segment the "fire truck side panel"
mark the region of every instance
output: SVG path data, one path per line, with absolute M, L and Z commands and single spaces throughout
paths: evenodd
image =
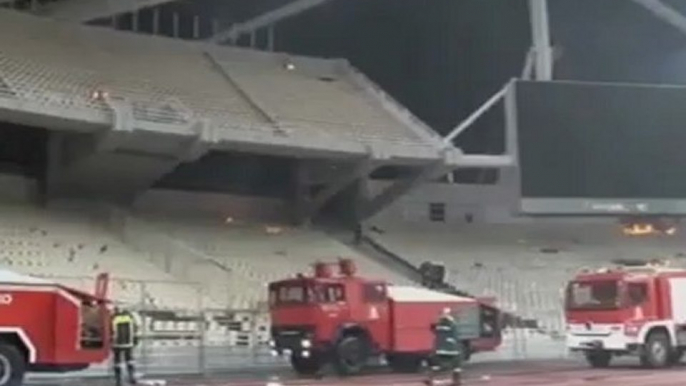
M 3 300 L 0 315 L 0 332 L 17 334 L 26 348 L 29 363 L 39 363 L 50 362 L 55 359 L 54 344 L 54 331 L 49 328 L 50 324 L 45 322 L 52 319 L 55 306 L 55 300 L 54 291 L 49 287 L 38 287 L 7 286 L 3 285 L 0 288 L 0 296 Z
M 389 303 L 386 299 L 381 302 L 375 303 L 369 303 L 365 305 L 366 311 L 366 315 L 362 322 L 362 324 L 374 341 L 374 347 L 379 351 L 388 352 L 392 344 L 392 333 L 390 327 L 391 323 L 390 316 Z
M 345 329 L 359 327 L 366 331 L 373 347 L 377 351 L 387 351 L 390 346 L 390 341 L 388 301 L 386 295 L 386 284 L 382 282 L 369 281 L 360 285 L 359 279 L 353 278 L 345 278 L 348 309 L 349 314 L 347 319 L 340 319 L 337 328 L 337 333 L 345 333 Z
M 451 303 L 410 303 L 391 301 L 391 321 L 392 347 L 390 351 L 398 353 L 429 353 L 432 349 L 434 336 L 431 327 L 437 320 L 443 309 L 452 305 Z
M 106 349 L 82 349 L 80 345 L 81 339 L 81 324 L 82 324 L 79 300 L 71 296 L 67 296 L 63 295 L 57 298 L 55 310 L 55 346 L 57 355 L 53 363 L 55 365 L 69 365 L 81 363 L 85 363 L 100 362 L 106 359 L 108 353 Z
M 674 278 L 670 278 L 669 283 L 670 291 L 667 292 L 672 296 L 664 300 L 669 300 L 671 307 L 671 316 L 676 324 L 686 324 L 686 278 L 682 277 L 678 277 Z
M 392 347 L 390 351 L 401 353 L 428 353 L 433 349 L 434 339 L 434 334 L 431 326 L 436 323 L 445 308 L 449 308 L 456 314 L 464 313 L 468 310 L 473 311 L 477 310 L 475 302 L 461 302 L 457 301 L 449 302 L 413 302 L 391 301 L 391 311 Z M 465 336 L 465 339 L 475 338 L 473 336 Z M 478 323 L 474 326 L 478 329 Z

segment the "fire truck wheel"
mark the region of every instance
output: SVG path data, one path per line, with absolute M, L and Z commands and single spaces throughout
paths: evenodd
M 612 357 L 611 353 L 607 351 L 592 351 L 585 354 L 586 359 L 590 366 L 594 368 L 605 368 L 609 366 L 611 361 Z
M 0 386 L 22 386 L 26 366 L 24 358 L 18 349 L 14 345 L 0 344 Z
M 668 335 L 663 332 L 657 332 L 649 333 L 648 338 L 641 356 L 641 364 L 646 367 L 655 368 L 665 367 L 671 364 L 670 361 L 672 350 Z
M 365 339 L 354 335 L 343 337 L 336 346 L 335 351 L 335 363 L 337 371 L 342 375 L 354 375 L 360 373 L 367 361 L 369 356 L 368 344 Z
M 292 355 L 291 358 L 291 364 L 293 369 L 300 375 L 313 375 L 317 373 L 321 368 L 321 363 L 319 359 L 314 357 L 306 358 L 300 357 L 302 356 Z
M 681 348 L 674 350 L 670 359 L 672 365 L 673 364 L 677 364 L 681 362 L 686 351 L 682 348 Z

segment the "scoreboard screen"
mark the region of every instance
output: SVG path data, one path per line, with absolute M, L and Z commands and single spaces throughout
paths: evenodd
M 624 214 L 629 213 L 686 214 L 686 86 L 636 85 L 569 82 L 516 82 L 518 158 L 519 156 L 522 209 L 523 214 Z

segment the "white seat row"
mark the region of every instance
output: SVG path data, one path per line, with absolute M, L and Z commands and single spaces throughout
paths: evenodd
M 682 237 L 640 238 L 627 238 L 616 223 L 542 222 L 533 224 L 475 224 L 449 230 L 424 231 L 420 229 L 387 229 L 381 234 L 371 235 L 390 250 L 417 266 L 425 261 L 435 261 L 444 263 L 449 273 L 448 280 L 457 287 L 477 295 L 496 297 L 500 306 L 521 316 L 538 320 L 542 328 L 548 331 L 560 331 L 564 328 L 563 317 L 563 298 L 566 282 L 584 267 L 594 268 L 615 265 L 612 261 L 619 258 L 650 259 L 661 257 L 673 257 L 676 264 L 680 264 L 679 257 L 686 249 L 686 243 Z
M 275 234 L 268 232 L 267 225 L 245 225 L 241 226 L 220 224 L 212 225 L 156 219 L 156 224 L 176 239 L 180 240 L 205 253 L 227 269 L 222 285 L 216 285 L 214 290 L 217 296 L 225 296 L 228 292 L 231 305 L 236 308 L 253 309 L 267 300 L 267 283 L 292 277 L 300 273 L 310 273 L 314 263 L 320 261 L 334 262 L 339 258 L 353 258 L 357 264 L 359 274 L 368 277 L 383 279 L 396 283 L 407 283 L 407 280 L 372 260 L 354 251 L 345 245 L 318 231 L 300 229 L 282 228 Z
M 101 272 L 108 272 L 111 276 L 111 293 L 115 301 L 151 308 L 196 309 L 202 306 L 218 306 L 202 293 L 199 286 L 180 281 L 151 262 L 146 254 L 132 249 L 125 245 L 102 225 L 93 221 L 84 213 L 47 210 L 29 206 L 1 206 L 0 211 L 0 265 L 21 273 L 52 278 L 57 281 L 90 292 L 94 289 L 94 277 Z

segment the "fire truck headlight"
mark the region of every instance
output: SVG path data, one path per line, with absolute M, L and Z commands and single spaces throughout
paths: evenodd
M 311 347 L 312 346 L 312 342 L 308 339 L 305 339 L 301 341 L 301 347 L 306 349 Z
M 640 331 L 640 327 L 639 325 L 631 324 L 626 324 L 624 330 L 624 334 L 627 336 L 638 336 L 638 335 Z
M 279 354 L 277 350 L 271 350 L 271 352 L 270 352 L 272 357 L 276 357 L 280 355 Z
M 310 352 L 306 350 L 305 349 L 302 353 L 302 357 L 305 358 L 309 358 L 310 356 Z
M 276 347 L 276 344 L 274 340 L 271 340 L 268 342 L 269 346 L 269 347 L 274 348 Z

